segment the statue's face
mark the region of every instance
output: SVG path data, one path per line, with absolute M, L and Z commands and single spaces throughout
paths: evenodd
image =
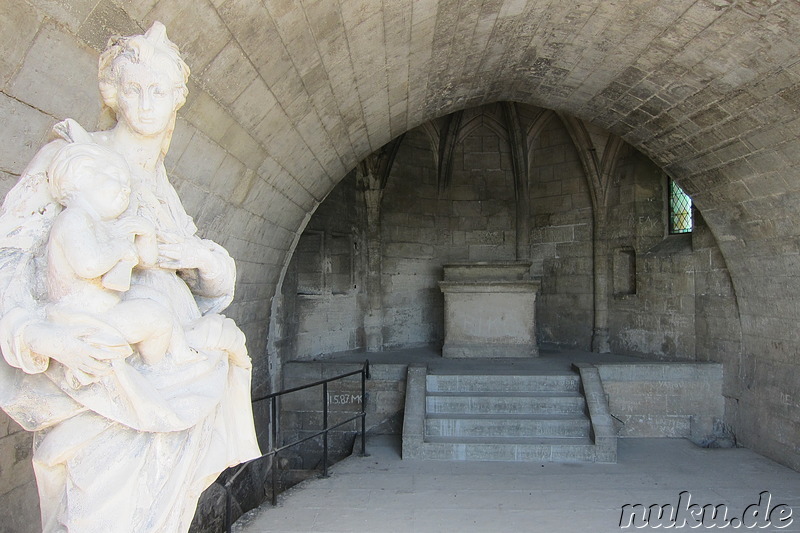
M 129 173 L 121 168 L 113 165 L 108 165 L 93 174 L 83 187 L 81 193 L 102 219 L 109 220 L 119 216 L 128 208 L 131 189 Z
M 137 133 L 144 136 L 153 136 L 164 132 L 168 127 L 177 108 L 177 97 L 174 82 L 167 73 L 155 66 L 142 63 L 134 63 L 126 61 L 121 70 L 117 90 L 117 98 L 118 118 L 127 123 L 130 128 Z

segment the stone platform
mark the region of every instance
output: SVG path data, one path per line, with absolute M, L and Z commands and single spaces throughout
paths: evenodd
M 589 365 L 595 368 L 608 399 L 609 412 L 618 421 L 617 430 L 619 437 L 685 437 L 701 443 L 714 432 L 714 423 L 723 417 L 722 369 L 720 364 L 686 361 L 654 361 L 639 357 L 611 354 L 601 354 L 543 344 L 538 358 L 514 358 L 474 359 L 442 358 L 437 346 L 379 352 L 342 352 L 310 360 L 289 362 L 284 365 L 284 387 L 291 387 L 358 369 L 366 358 L 371 362 L 372 378 L 367 381 L 367 430 L 400 434 L 402 426 L 407 384 L 407 368 L 416 365 L 424 366 L 428 375 L 458 374 L 488 375 L 559 375 L 575 373 L 574 366 Z M 308 431 L 317 426 L 322 415 L 318 392 L 307 392 L 284 403 L 285 409 L 293 412 L 287 420 L 287 431 Z M 354 380 L 330 386 L 331 406 L 338 416 L 348 416 L 360 409 L 360 383 Z M 357 428 L 355 423 L 341 430 L 352 435 Z

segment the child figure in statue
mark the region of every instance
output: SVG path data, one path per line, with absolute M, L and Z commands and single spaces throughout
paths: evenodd
M 155 265 L 158 254 L 154 225 L 145 219 L 137 216 L 124 216 L 130 201 L 130 171 L 124 159 L 114 152 L 93 143 L 71 143 L 62 148 L 54 158 L 47 171 L 51 194 L 65 208 L 54 220 L 47 245 L 47 289 L 51 302 L 47 308 L 48 317 L 58 322 L 83 323 L 109 331 L 104 347 L 119 347 L 109 353 L 109 359 L 123 359 L 132 354 L 131 345 L 135 345 L 142 361 L 149 365 L 159 364 L 168 351 L 176 355 L 188 353 L 190 349 L 183 338 L 182 328 L 176 326 L 170 312 L 159 303 L 145 298 L 124 299 L 124 292 L 130 288 L 132 269 L 139 264 L 143 269 Z M 67 372 L 75 387 L 85 385 L 98 380 L 81 374 Z

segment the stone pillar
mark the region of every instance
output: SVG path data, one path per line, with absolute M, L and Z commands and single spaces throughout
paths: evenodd
M 580 119 L 559 114 L 574 143 L 586 175 L 592 201 L 593 215 L 593 250 L 594 314 L 592 344 L 592 351 L 599 353 L 610 353 L 608 317 L 608 309 L 610 265 L 609 250 L 607 235 L 607 216 L 609 188 L 619 160 L 626 145 L 622 139 L 593 127 L 590 131 Z
M 608 305 L 609 253 L 606 235 L 606 219 L 604 206 L 594 209 L 593 226 L 593 267 L 594 313 L 592 343 L 592 351 L 598 353 L 610 353 L 608 318 Z
M 366 244 L 367 266 L 366 279 L 367 307 L 364 318 L 364 328 L 367 351 L 383 351 L 382 264 L 381 207 L 383 193 L 394 160 L 403 137 L 401 135 L 366 158 L 356 168 L 357 185 L 364 203 L 366 215 Z
M 381 238 L 380 211 L 383 189 L 363 189 L 363 196 L 366 207 L 367 229 L 366 228 L 367 268 L 366 282 L 368 306 L 364 319 L 364 327 L 367 351 L 381 351 L 383 347 L 383 338 L 382 334 L 383 322 L 382 289 Z

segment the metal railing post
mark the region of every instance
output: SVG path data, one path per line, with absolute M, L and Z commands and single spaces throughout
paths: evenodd
M 322 477 L 329 477 L 328 468 L 328 448 L 329 444 L 328 433 L 333 430 L 355 421 L 361 417 L 361 455 L 366 456 L 366 446 L 365 442 L 366 428 L 366 379 L 370 379 L 369 361 L 365 360 L 364 364 L 360 370 L 356 370 L 304 385 L 284 390 L 254 399 L 253 403 L 270 400 L 270 451 L 250 461 L 240 464 L 235 474 L 229 478 L 225 485 L 226 493 L 225 525 L 226 531 L 230 533 L 233 520 L 233 510 L 231 486 L 250 462 L 272 456 L 272 466 L 271 479 L 272 489 L 271 502 L 273 506 L 277 506 L 277 499 L 279 483 L 279 453 L 284 450 L 323 435 L 323 472 Z M 317 432 L 284 445 L 279 444 L 278 399 L 284 395 L 321 385 L 323 389 L 323 429 Z M 361 373 L 361 412 L 356 414 L 329 427 L 328 383 L 334 381 L 357 375 Z
M 277 396 L 273 396 L 271 399 L 271 437 L 273 450 L 278 447 L 277 434 Z M 277 506 L 278 478 L 278 457 L 276 452 L 272 459 L 272 505 Z
M 367 359 L 362 369 L 361 378 L 361 455 L 362 457 L 366 456 L 366 439 L 365 435 L 366 429 L 366 380 L 369 370 L 369 363 Z
M 226 492 L 226 501 L 225 524 L 226 532 L 231 533 L 232 523 L 232 497 L 230 487 L 225 486 Z
M 323 472 L 322 477 L 325 478 L 329 477 L 328 474 L 328 384 L 326 381 L 323 385 L 323 431 L 324 429 L 323 438 Z

